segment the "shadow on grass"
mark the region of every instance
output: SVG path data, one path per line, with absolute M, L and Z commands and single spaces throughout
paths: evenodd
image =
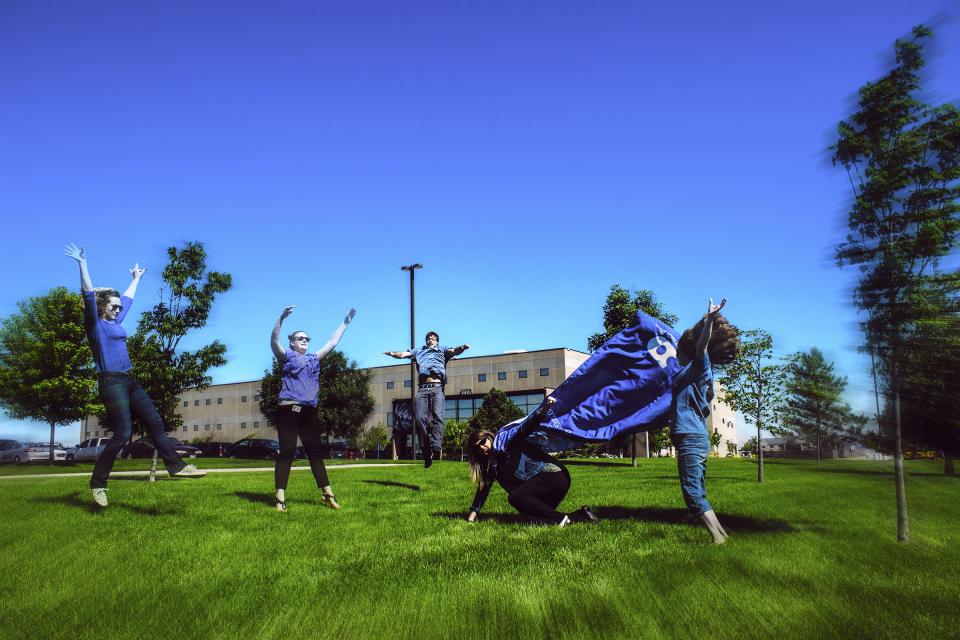
M 602 520 L 635 520 L 656 523 L 679 525 L 701 526 L 699 519 L 691 515 L 688 510 L 679 508 L 599 506 L 591 509 Z M 796 529 L 787 522 L 773 519 L 761 519 L 729 514 L 719 514 L 721 522 L 726 530 L 742 534 L 761 533 L 793 533 Z
M 50 504 L 59 504 L 82 509 L 92 514 L 102 514 L 108 511 L 126 510 L 142 516 L 162 516 L 179 515 L 181 510 L 170 507 L 145 507 L 133 504 L 112 502 L 105 508 L 96 505 L 91 498 L 87 499 L 85 494 L 75 493 L 66 496 L 44 497 L 39 497 L 32 499 L 36 502 L 42 502 Z
M 618 461 L 608 460 L 578 460 L 563 459 L 559 460 L 565 465 L 570 466 L 581 466 L 604 467 L 626 467 L 633 468 L 628 459 L 618 459 Z
M 369 480 L 363 480 L 362 483 L 372 484 L 390 487 L 395 487 L 409 489 L 415 491 L 420 491 L 421 487 L 418 485 L 391 481 Z
M 267 505 L 273 507 L 275 506 L 275 496 L 271 494 L 258 493 L 246 491 L 235 491 L 234 495 L 254 503 Z
M 490 521 L 502 524 L 510 524 L 531 525 L 533 524 L 518 513 L 484 513 L 480 515 L 478 522 Z M 467 512 L 433 512 L 432 516 L 446 519 L 466 521 Z

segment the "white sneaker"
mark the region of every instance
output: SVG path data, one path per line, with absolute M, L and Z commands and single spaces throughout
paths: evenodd
M 108 507 L 107 488 L 92 488 L 92 495 L 95 503 L 101 507 Z
M 285 512 L 286 508 L 285 501 L 283 501 L 277 500 L 276 505 L 276 510 L 279 512 Z
M 332 509 L 337 510 L 341 508 L 333 494 L 323 494 L 322 500 L 324 504 Z
M 175 478 L 199 478 L 205 476 L 206 472 L 198 470 L 196 466 L 192 464 L 187 464 L 180 470 L 171 475 Z
M 557 527 L 563 527 L 571 523 L 571 521 L 569 517 L 565 515 L 562 520 L 558 523 Z

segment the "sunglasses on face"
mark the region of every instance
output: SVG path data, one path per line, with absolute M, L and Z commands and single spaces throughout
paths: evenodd
M 122 304 L 110 304 L 107 306 L 108 310 L 113 310 L 122 311 L 123 307 Z
M 304 341 L 309 343 L 311 339 L 310 337 L 304 336 L 298 336 L 293 339 L 295 341 Z

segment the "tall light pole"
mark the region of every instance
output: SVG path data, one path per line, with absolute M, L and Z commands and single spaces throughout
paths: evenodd
M 410 348 L 411 354 L 416 347 L 415 340 L 415 319 L 414 274 L 416 269 L 424 268 L 420 262 L 405 266 L 401 266 L 401 270 L 405 271 L 409 271 L 410 277 Z M 412 442 L 412 459 L 416 459 L 417 436 L 416 431 L 416 382 L 417 378 L 415 366 L 415 360 L 411 358 L 410 366 L 411 384 L 411 416 L 413 421 L 411 426 Z

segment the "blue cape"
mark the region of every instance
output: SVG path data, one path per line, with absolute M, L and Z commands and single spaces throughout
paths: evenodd
M 551 394 L 557 402 L 541 416 L 539 411 L 500 429 L 494 439 L 494 450 L 504 451 L 511 440 L 522 431 L 528 434 L 526 438 L 550 452 L 562 450 L 585 443 L 606 442 L 622 434 L 645 431 L 657 427 L 671 406 L 671 384 L 673 377 L 681 368 L 676 357 L 677 334 L 672 328 L 639 311 L 635 323 L 612 337 L 599 348 Z

